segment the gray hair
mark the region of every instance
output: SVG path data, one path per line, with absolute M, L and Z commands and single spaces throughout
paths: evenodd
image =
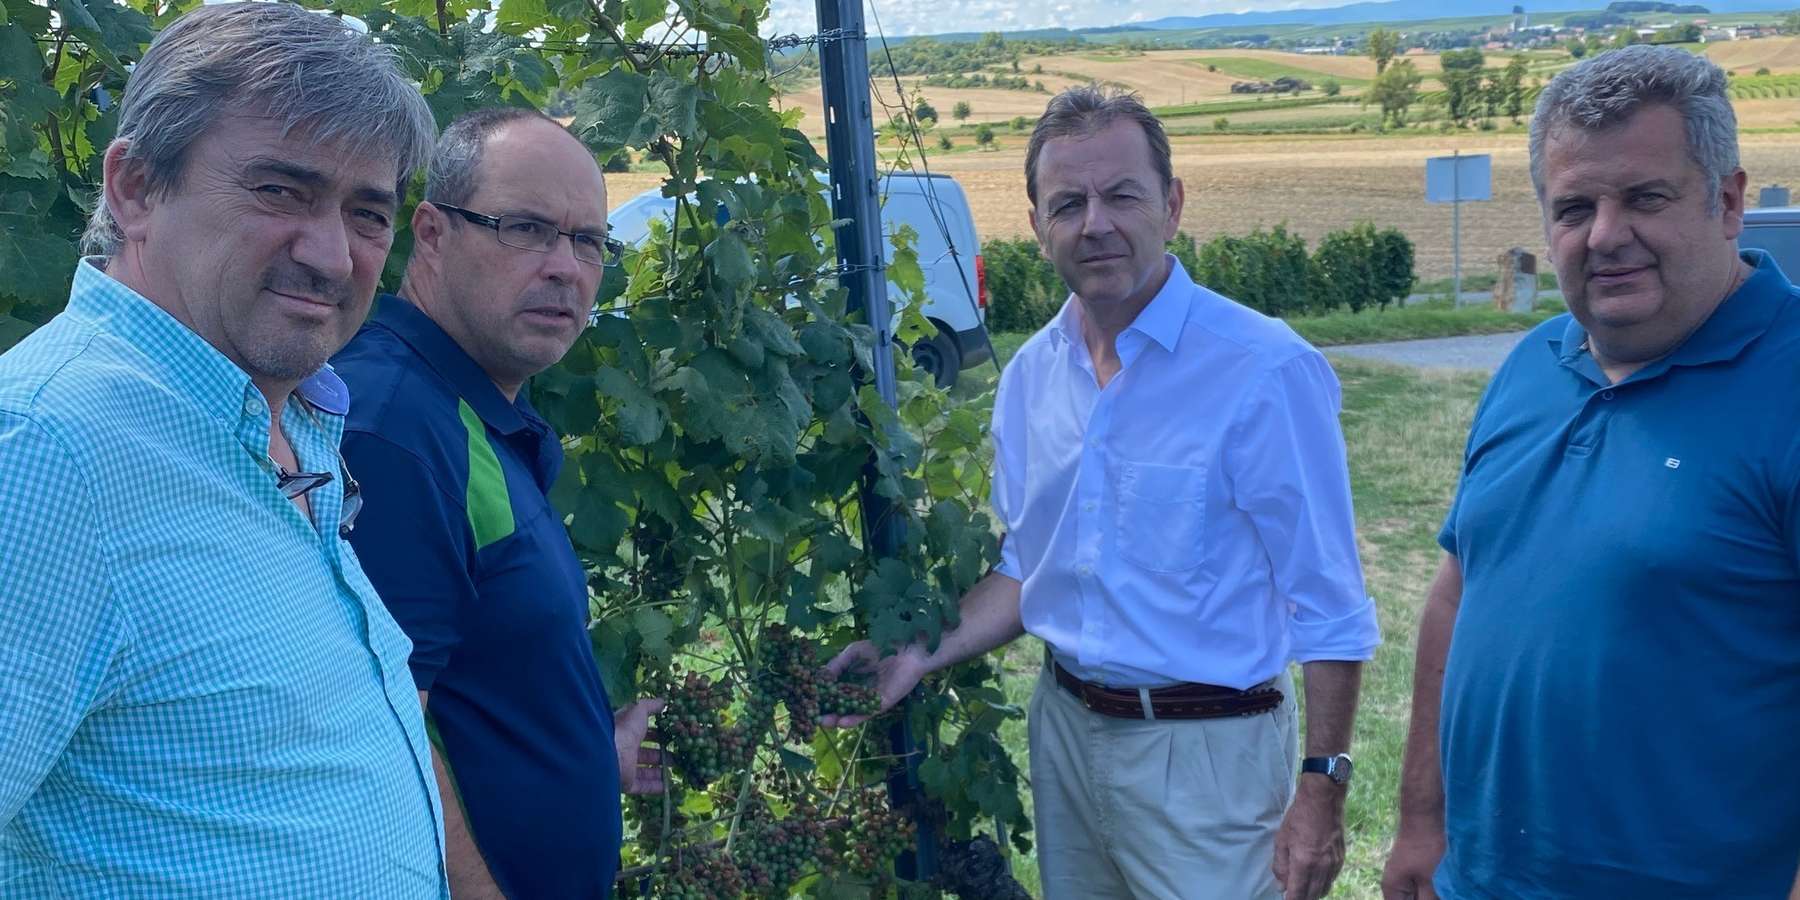
M 561 129 L 561 123 L 534 109 L 519 107 L 489 107 L 471 111 L 456 118 L 445 128 L 432 153 L 424 196 L 426 201 L 465 207 L 479 186 L 479 170 L 487 141 L 504 127 L 515 122 L 541 120 Z
M 1711 61 L 1683 50 L 1665 46 L 1634 45 L 1589 58 L 1554 77 L 1544 89 L 1536 105 L 1530 127 L 1529 144 L 1531 176 L 1540 204 L 1546 193 L 1545 156 L 1549 134 L 1567 127 L 1598 131 L 1621 125 L 1645 105 L 1660 104 L 1672 107 L 1684 120 L 1688 155 L 1706 176 L 1709 214 L 1719 213 L 1721 183 L 1739 167 L 1736 117 L 1729 96 L 1729 82 L 1723 70 Z
M 1170 144 L 1162 123 L 1133 92 L 1103 88 L 1090 84 L 1070 88 L 1052 98 L 1030 136 L 1025 165 L 1028 197 L 1035 206 L 1037 199 L 1037 163 L 1044 145 L 1052 139 L 1092 135 L 1120 120 L 1133 121 L 1145 132 L 1153 162 L 1166 194 L 1172 183 L 1173 174 Z
M 336 19 L 283 2 L 242 2 L 198 7 L 180 17 L 157 36 L 131 73 L 121 102 L 116 139 L 129 142 L 125 157 L 143 163 L 148 189 L 162 195 L 179 187 L 188 149 L 222 117 L 247 109 L 282 119 L 288 132 L 300 129 L 319 141 L 342 142 L 350 153 L 391 152 L 399 165 L 397 191 L 403 195 L 413 172 L 425 163 L 437 128 L 418 88 L 403 75 L 393 53 Z M 82 240 L 85 252 L 108 256 L 118 251 L 124 237 L 106 205 L 102 189 Z

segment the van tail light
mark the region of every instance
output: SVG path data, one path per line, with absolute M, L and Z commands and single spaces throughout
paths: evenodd
M 985 311 L 988 306 L 988 295 L 985 264 L 983 255 L 977 254 L 975 258 L 975 267 L 977 279 L 977 303 L 980 310 Z

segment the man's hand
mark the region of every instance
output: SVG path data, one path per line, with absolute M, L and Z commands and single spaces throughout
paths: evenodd
M 667 703 L 661 699 L 648 699 L 638 701 L 616 711 L 614 715 L 614 736 L 618 757 L 622 792 L 626 794 L 662 794 L 665 788 L 662 772 L 663 750 L 643 745 L 649 729 L 649 717 L 661 711 Z
M 1345 860 L 1345 840 L 1343 828 L 1344 788 L 1322 776 L 1301 775 L 1295 799 L 1285 816 L 1276 838 L 1274 859 L 1271 868 L 1284 893 L 1284 900 L 1318 900 L 1328 893 Z
M 1381 884 L 1384 900 L 1439 900 L 1433 885 L 1433 876 L 1446 848 L 1446 837 L 1441 826 L 1434 828 L 1409 828 L 1403 825 L 1400 829 L 1384 869 Z
M 836 679 L 846 673 L 873 669 L 877 676 L 875 686 L 881 704 L 878 712 L 886 712 L 899 702 L 930 671 L 926 650 L 919 644 L 909 645 L 893 655 L 883 658 L 877 648 L 870 641 L 859 641 L 847 647 L 826 665 L 826 672 Z M 866 721 L 871 716 L 823 716 L 820 723 L 829 727 L 852 727 Z

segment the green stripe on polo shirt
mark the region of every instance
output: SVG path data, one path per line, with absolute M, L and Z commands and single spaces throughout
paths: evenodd
M 478 551 L 511 535 L 516 526 L 504 474 L 496 454 L 490 442 L 485 425 L 465 400 L 459 399 L 459 414 L 468 434 L 469 444 L 469 475 L 466 491 L 466 510 L 474 535 L 475 546 Z

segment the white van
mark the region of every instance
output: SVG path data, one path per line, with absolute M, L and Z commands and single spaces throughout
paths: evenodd
M 896 172 L 881 178 L 883 236 L 890 238 L 898 226 L 911 226 L 918 236 L 915 244 L 924 277 L 925 315 L 938 329 L 932 340 L 918 342 L 911 350 L 917 363 L 936 377 L 939 386 L 950 387 L 960 371 L 986 362 L 993 356 L 984 325 L 987 303 L 984 265 L 967 198 L 958 183 L 948 175 Z M 630 246 L 646 239 L 651 218 L 671 219 L 677 202 L 652 188 L 609 212 L 609 228 L 612 236 Z M 890 283 L 891 296 L 898 295 Z

